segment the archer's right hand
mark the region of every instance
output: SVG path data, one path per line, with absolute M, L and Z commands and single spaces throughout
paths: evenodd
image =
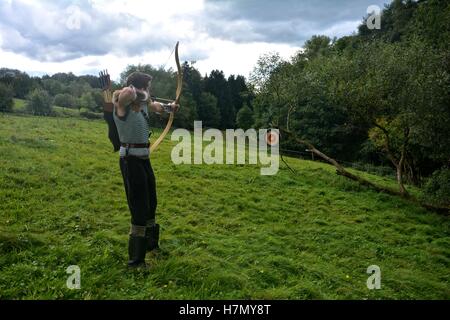
M 125 108 L 125 107 L 130 105 L 132 102 L 136 100 L 137 96 L 137 94 L 134 88 L 130 87 L 126 87 L 121 90 L 116 90 L 113 95 L 113 102 L 117 107 L 121 108 Z

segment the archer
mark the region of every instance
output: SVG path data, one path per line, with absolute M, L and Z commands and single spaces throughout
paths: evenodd
M 131 226 L 128 245 L 129 260 L 128 267 L 145 267 L 145 253 L 158 248 L 160 226 L 156 222 L 156 215 L 157 199 L 155 177 L 150 161 L 149 141 L 150 133 L 150 125 L 149 110 L 160 114 L 164 112 L 171 113 L 178 111 L 179 106 L 177 101 L 168 104 L 152 101 L 150 93 L 152 78 L 149 74 L 134 72 L 126 79 L 126 87 L 120 90 L 116 90 L 111 97 L 109 76 L 106 72 L 100 74 L 101 81 L 104 88 L 105 106 L 105 118 L 109 126 L 109 138 L 120 155 L 120 167 L 123 179 L 128 205 L 131 215 Z

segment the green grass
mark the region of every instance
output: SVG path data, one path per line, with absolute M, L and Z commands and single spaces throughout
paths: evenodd
M 449 281 L 450 243 L 448 218 L 421 209 L 404 200 L 372 191 L 334 174 L 334 168 L 325 164 L 287 158 L 288 163 L 299 173 L 295 176 L 282 166 L 277 176 L 260 176 L 258 166 L 244 165 L 237 166 L 173 165 L 170 160 L 171 142 L 167 139 L 151 158 L 156 175 L 159 200 L 157 218 L 162 227 L 161 242 L 164 253 L 146 255 L 151 268 L 148 272 L 130 271 L 126 269 L 129 217 L 118 164 L 118 154 L 112 154 L 104 122 L 77 119 L 0 115 L 0 273 L 0 299 L 15 299 L 450 299 Z M 66 289 L 66 267 L 77 264 L 81 269 L 81 290 Z M 374 264 L 380 266 L 382 274 L 381 290 L 368 290 L 366 268 Z M 381 183 L 395 185 L 395 181 L 371 176 Z

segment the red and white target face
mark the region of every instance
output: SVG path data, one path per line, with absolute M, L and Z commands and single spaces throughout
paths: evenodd
M 268 132 L 266 135 L 266 143 L 271 146 L 276 146 L 278 144 L 279 140 L 279 134 L 276 132 Z

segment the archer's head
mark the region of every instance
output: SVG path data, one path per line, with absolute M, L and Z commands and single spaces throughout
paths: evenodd
M 133 85 L 136 88 L 140 90 L 145 90 L 151 85 L 152 77 L 151 75 L 145 73 L 139 72 L 133 72 L 127 77 L 126 81 L 127 86 Z
M 127 77 L 126 84 L 129 88 L 131 86 L 135 88 L 139 100 L 143 100 L 143 101 L 147 100 L 150 96 L 150 92 L 152 79 L 152 76 L 148 74 L 140 72 L 133 72 Z

